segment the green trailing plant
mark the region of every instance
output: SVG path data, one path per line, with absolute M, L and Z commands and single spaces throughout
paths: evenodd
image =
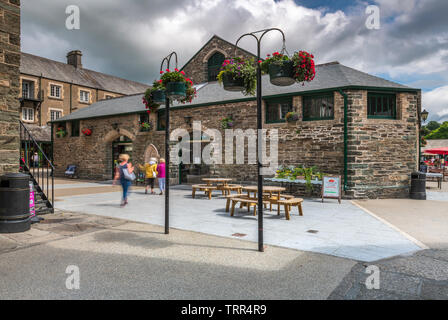
M 146 122 L 141 122 L 141 128 L 142 130 L 140 131 L 149 132 L 147 131 L 152 131 L 153 127 L 153 123 L 150 121 L 144 121 Z
M 221 120 L 221 126 L 223 130 L 233 128 L 234 124 L 234 120 L 230 117 L 226 117 Z
M 256 76 L 257 75 L 256 66 L 253 58 L 245 59 L 241 57 L 236 57 L 229 60 L 225 60 L 222 65 L 219 73 L 217 77 L 218 82 L 221 84 L 223 83 L 223 78 L 224 74 L 230 75 L 233 80 L 242 79 L 244 84 L 243 95 L 255 95 L 257 79 Z
M 148 88 L 145 93 L 143 99 L 143 105 L 144 103 L 147 110 L 148 115 L 152 112 L 156 112 L 159 107 L 160 107 L 160 103 L 158 103 L 154 102 L 152 97 L 153 93 L 154 92 L 160 90 L 165 90 L 165 88 L 162 83 L 162 80 L 156 80 L 155 82 L 154 80 L 152 87 Z

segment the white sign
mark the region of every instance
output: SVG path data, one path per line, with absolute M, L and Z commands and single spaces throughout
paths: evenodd
M 341 197 L 341 178 L 339 177 L 324 176 L 323 178 L 322 195 L 322 199 L 325 198 L 336 198 L 340 199 Z

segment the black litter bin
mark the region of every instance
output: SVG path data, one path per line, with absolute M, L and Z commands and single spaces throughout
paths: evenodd
M 421 172 L 415 172 L 411 174 L 411 184 L 410 197 L 411 199 L 422 200 L 426 200 L 426 174 Z
M 30 208 L 30 197 L 29 176 L 21 173 L 10 173 L 0 177 L 0 233 L 14 233 L 23 232 L 29 230 L 31 225 Z

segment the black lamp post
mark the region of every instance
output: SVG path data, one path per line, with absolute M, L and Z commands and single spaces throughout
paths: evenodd
M 427 122 L 426 121 L 428 117 L 428 113 L 429 114 L 427 110 L 426 112 L 425 108 L 421 113 L 421 120 L 422 118 L 423 122 Z
M 236 42 L 235 46 L 238 46 L 238 42 L 243 38 L 247 36 L 251 36 L 256 40 L 257 44 L 257 91 L 256 95 L 257 107 L 257 129 L 258 133 L 257 146 L 257 165 L 258 193 L 258 248 L 260 252 L 264 252 L 263 237 L 263 178 L 261 174 L 262 162 L 261 164 L 260 157 L 261 147 L 260 130 L 262 130 L 262 87 L 261 66 L 258 62 L 260 59 L 260 55 L 261 41 L 265 34 L 271 31 L 278 31 L 282 34 L 283 38 L 283 43 L 285 43 L 285 36 L 282 30 L 275 28 L 270 28 L 249 33 L 243 34 Z M 257 34 L 262 34 L 258 36 Z
M 429 113 L 425 108 L 424 110 L 420 112 L 420 118 L 421 120 L 419 126 L 420 124 L 419 139 L 419 170 L 420 168 L 420 163 L 423 161 L 421 153 L 421 145 L 422 139 L 421 135 L 422 133 L 421 126 L 421 122 L 425 123 L 428 117 Z
M 165 166 L 166 170 L 165 181 L 166 181 L 165 188 L 165 234 L 169 234 L 169 199 L 170 177 L 170 132 L 170 101 L 169 96 L 165 95 L 165 154 Z M 176 52 L 172 52 L 162 60 L 160 71 L 163 71 L 163 66 L 165 61 L 167 64 L 167 69 L 171 68 L 170 67 L 171 58 L 175 55 L 176 69 L 178 63 L 177 54 Z

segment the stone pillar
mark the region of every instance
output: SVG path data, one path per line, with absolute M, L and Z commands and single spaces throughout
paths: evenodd
M 19 117 L 20 103 L 18 99 L 20 90 L 19 77 L 20 55 L 20 0 L 0 0 L 0 174 L 7 172 L 17 172 L 19 168 L 19 147 L 20 143 L 19 130 Z

